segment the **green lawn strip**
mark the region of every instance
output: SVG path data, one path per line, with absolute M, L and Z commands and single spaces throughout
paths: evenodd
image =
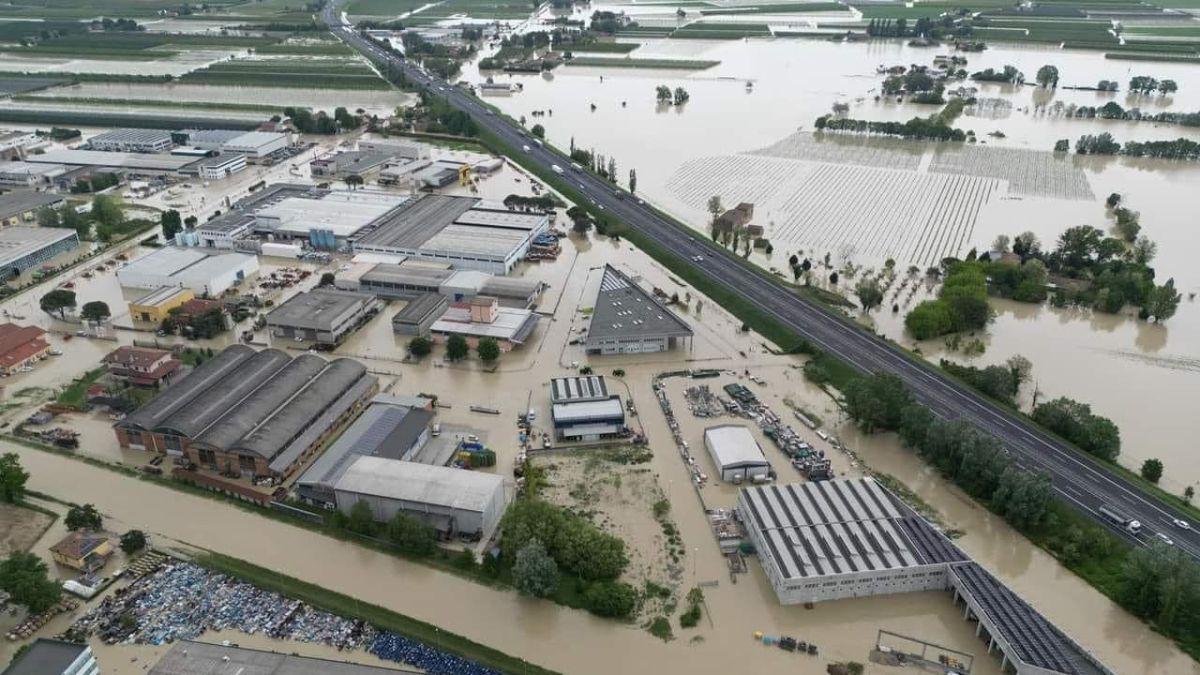
M 259 54 L 308 55 L 344 55 L 349 56 L 355 54 L 350 48 L 342 44 L 332 44 L 311 45 L 299 44 L 285 44 L 267 45 L 254 49 Z
M 85 374 L 76 379 L 62 391 L 56 399 L 58 403 L 83 409 L 86 404 L 87 389 L 106 372 L 106 368 L 102 366 L 86 372 Z
M 131 51 L 174 45 L 178 47 L 229 47 L 254 48 L 278 43 L 278 38 L 232 36 L 183 35 L 161 33 L 139 32 L 89 32 L 91 33 L 73 34 L 44 41 L 38 46 L 51 47 L 72 47 L 84 49 L 98 48 Z
M 175 56 L 178 52 L 166 51 L 145 51 L 100 49 L 96 48 L 46 47 L 37 47 L 4 49 L 2 53 L 11 57 L 34 58 L 57 58 L 68 57 L 86 60 L 148 61 L 165 59 Z
M 218 86 L 231 86 L 308 89 L 353 90 L 388 90 L 393 88 L 391 84 L 375 75 L 326 75 L 295 73 L 253 73 L 235 73 L 195 71 L 180 78 L 182 83 Z
M 10 98 L 15 101 L 38 103 L 48 103 L 74 105 L 130 107 L 185 108 L 273 113 L 280 112 L 285 106 L 215 102 L 181 101 L 150 99 L 121 99 L 86 97 L 18 95 Z
M 195 561 L 204 567 L 241 580 L 265 590 L 271 591 L 343 617 L 363 620 L 380 629 L 393 632 L 497 670 L 515 675 L 551 675 L 555 672 L 441 629 L 430 624 L 377 605 L 367 603 L 313 584 L 228 556 L 213 552 L 201 556 Z
M 640 43 L 620 42 L 591 42 L 593 43 L 575 44 L 568 46 L 564 46 L 564 51 L 570 51 L 574 53 L 585 53 L 589 52 L 600 53 L 630 53 L 642 45 Z
M 1105 54 L 1105 58 L 1111 60 L 1145 61 L 1150 62 L 1200 63 L 1200 56 L 1195 55 L 1173 54 L 1160 54 L 1129 52 L 1110 52 Z
M 622 58 L 614 58 L 578 56 L 564 63 L 569 66 L 585 66 L 619 68 L 669 69 L 692 70 L 701 70 L 717 66 L 721 61 L 686 60 Z
M 767 4 L 741 8 L 735 7 L 712 9 L 702 9 L 698 12 L 703 16 L 724 15 L 797 13 L 842 11 L 847 8 L 840 3 L 830 2 L 813 2 L 811 3 L 789 3 Z

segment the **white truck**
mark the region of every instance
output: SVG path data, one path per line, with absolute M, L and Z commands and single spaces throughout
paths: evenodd
M 556 174 L 563 175 L 564 171 L 562 167 L 556 164 L 551 166 L 552 169 Z
M 1098 508 L 1098 513 L 1110 522 L 1123 528 L 1130 533 L 1136 535 L 1140 533 L 1142 527 L 1141 523 L 1137 520 L 1130 518 L 1124 514 L 1106 505 L 1103 505 Z

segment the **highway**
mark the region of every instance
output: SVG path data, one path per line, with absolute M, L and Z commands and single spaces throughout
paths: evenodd
M 1056 494 L 1114 532 L 1142 545 L 1151 542 L 1159 532 L 1196 558 L 1200 558 L 1200 531 L 1172 525 L 1176 519 L 1190 522 L 1184 514 L 1143 494 L 1140 488 L 1117 473 L 1084 457 L 1022 418 L 1012 416 L 981 395 L 951 379 L 923 361 L 904 355 L 898 348 L 850 323 L 845 316 L 798 295 L 781 280 L 750 269 L 750 264 L 727 254 L 707 238 L 666 218 L 646 204 L 591 173 L 572 169 L 570 159 L 533 139 L 512 121 L 497 115 L 470 92 L 432 76 L 356 32 L 337 12 L 336 3 L 328 2 L 322 14 L 333 33 L 372 61 L 404 71 L 410 83 L 435 93 L 469 115 L 482 127 L 547 171 L 556 166 L 562 168 L 565 178 L 594 205 L 683 259 L 689 260 L 713 281 L 739 294 L 744 302 L 772 316 L 798 334 L 865 373 L 893 373 L 902 379 L 918 401 L 943 418 L 966 420 L 1004 442 L 1019 466 L 1050 475 Z M 1141 534 L 1133 534 L 1101 517 L 1096 510 L 1104 504 L 1142 523 Z

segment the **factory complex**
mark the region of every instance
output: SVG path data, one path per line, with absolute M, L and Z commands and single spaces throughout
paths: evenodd
M 285 478 L 365 405 L 379 385 L 360 363 L 347 359 L 326 360 L 310 353 L 294 357 L 273 348 L 260 351 L 234 344 L 199 366 L 177 383 L 170 386 L 114 426 L 119 444 L 187 458 L 189 464 L 236 476 Z
M 146 289 L 185 288 L 191 290 L 195 296 L 217 297 L 259 271 L 259 262 L 257 256 L 240 253 L 211 253 L 192 248 L 168 246 L 125 264 L 116 271 L 121 287 Z
M 598 293 L 595 300 L 585 344 L 588 354 L 615 354 L 648 353 L 668 351 L 685 342 L 689 345 L 694 333 L 689 326 L 654 295 L 641 287 L 635 280 L 611 265 L 605 265 Z
M 786 605 L 918 591 L 952 590 L 955 603 L 964 605 L 964 619 L 977 622 L 977 633 L 1002 655 L 1001 670 L 1025 674 L 1101 675 L 1112 672 L 979 565 L 974 562 L 949 539 L 871 477 L 749 487 L 739 490 L 736 506 L 767 577 L 781 603 Z

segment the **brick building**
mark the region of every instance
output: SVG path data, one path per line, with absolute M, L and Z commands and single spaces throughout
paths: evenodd
M 50 347 L 44 338 L 45 330 L 34 326 L 21 326 L 11 323 L 2 323 L 0 327 L 0 373 L 7 375 L 12 373 L 43 358 L 49 351 Z
M 168 350 L 128 346 L 121 346 L 102 358 L 110 374 L 116 377 L 126 379 L 137 386 L 156 386 L 173 376 L 181 365 L 180 361 Z

